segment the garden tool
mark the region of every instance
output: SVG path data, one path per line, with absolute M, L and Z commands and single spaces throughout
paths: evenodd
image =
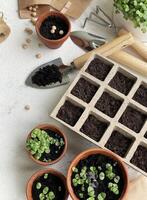
M 69 80 L 68 74 L 75 69 L 79 69 L 84 65 L 82 65 L 87 59 L 87 55 L 86 53 L 84 58 L 84 55 L 80 57 L 77 59 L 73 60 L 73 61 L 70 66 L 64 65 L 62 62 L 61 58 L 58 58 L 40 66 L 35 69 L 28 77 L 25 83 L 28 86 L 36 88 L 43 89 L 50 88 L 66 84 L 70 81 Z M 61 83 L 59 82 L 51 84 L 44 86 L 39 86 L 35 84 L 32 82 L 32 78 L 37 71 L 44 67 L 48 65 L 51 65 L 54 64 L 59 67 L 59 69 L 62 74 L 62 81 Z M 134 40 L 133 36 L 129 33 L 114 39 L 98 48 L 97 48 L 90 52 L 98 53 L 104 56 L 108 56 L 133 43 L 134 41 Z
M 83 66 L 84 64 L 89 58 L 92 54 L 96 53 L 94 49 L 98 46 L 100 46 L 102 41 L 105 42 L 106 42 L 106 46 L 108 41 L 109 44 L 108 40 L 111 38 L 107 39 L 105 38 L 101 39 L 101 36 L 96 35 L 83 31 L 74 31 L 76 32 L 72 32 L 70 38 L 71 36 L 72 41 L 78 46 L 87 51 L 88 50 L 89 51 L 88 53 L 83 55 L 83 57 L 81 56 L 74 61 L 75 64 L 77 61 L 78 65 L 79 65 Z M 117 51 L 113 54 L 105 55 L 108 56 L 115 61 L 132 69 L 138 72 L 143 74 L 143 75 L 147 76 L 147 63 L 140 59 L 135 57 L 128 53 L 124 51 Z M 136 50 L 142 57 L 147 58 L 147 47 L 145 47 L 145 45 L 140 42 L 137 42 L 136 38 L 130 45 L 132 45 L 132 48 Z M 122 32 L 122 31 L 117 34 L 122 35 L 128 33 L 126 32 L 120 33 Z M 98 48 L 101 49 L 101 48 L 102 47 Z M 90 50 L 93 49 L 92 51 Z

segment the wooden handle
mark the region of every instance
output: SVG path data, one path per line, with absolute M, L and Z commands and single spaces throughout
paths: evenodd
M 134 41 L 135 42 L 131 44 L 131 46 L 140 56 L 146 60 L 147 60 L 147 46 L 143 45 L 145 44 L 141 42 L 135 38 Z M 121 36 L 129 32 L 125 31 L 127 30 L 122 29 L 118 32 L 119 37 L 120 36 Z
M 113 54 L 113 53 L 118 51 L 127 46 L 132 44 L 133 42 L 134 44 L 134 39 L 131 33 L 128 33 L 124 35 L 116 38 L 110 42 L 107 43 L 102 46 L 91 51 L 77 58 L 73 61 L 74 66 L 78 69 L 80 69 L 90 57 L 91 55 L 96 54 L 102 54 L 103 56 L 107 56 Z
M 127 53 L 123 51 L 119 51 L 109 56 L 110 58 L 119 63 L 123 65 L 125 65 L 131 69 L 136 71 L 140 73 L 145 76 L 147 76 L 147 63 Z

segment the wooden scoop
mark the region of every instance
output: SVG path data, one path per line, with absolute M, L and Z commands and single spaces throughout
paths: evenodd
M 10 33 L 10 29 L 8 25 L 7 25 L 3 19 L 3 13 L 1 13 L 0 22 L 0 43 L 7 39 L 7 37 L 8 37 Z

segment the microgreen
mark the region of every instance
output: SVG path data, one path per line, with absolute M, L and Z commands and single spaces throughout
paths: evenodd
M 116 9 L 116 12 L 122 12 L 123 15 L 126 20 L 128 20 L 128 19 L 132 21 L 135 27 L 137 27 L 141 28 L 142 32 L 147 32 L 147 1 L 145 0 L 114 0 L 114 5 Z
M 105 200 L 106 198 L 106 193 L 102 192 L 99 194 L 98 195 L 97 199 L 100 200 Z
M 102 164 L 102 166 L 93 166 L 95 165 L 87 166 L 82 166 L 82 168 L 79 168 L 77 164 L 77 166 L 72 168 L 73 173 L 72 178 L 72 184 L 76 191 L 77 186 L 78 188 L 78 195 L 79 199 L 83 199 L 85 198 L 88 200 L 106 200 L 107 193 L 108 191 L 110 195 L 110 192 L 116 195 L 119 195 L 120 191 L 119 190 L 119 186 L 120 176 L 117 175 L 115 171 L 116 161 L 115 163 L 115 167 L 113 163 L 111 165 L 110 163 Z M 99 185 L 103 184 L 104 185 L 106 181 L 109 184 L 105 186 L 107 188 L 105 192 L 103 192 L 103 191 L 97 194 L 97 188 L 98 190 L 100 189 Z
M 40 160 L 42 156 L 44 153 L 49 154 L 51 150 L 51 146 L 54 145 L 55 145 L 61 148 L 64 144 L 64 142 L 62 138 L 59 140 L 60 139 L 55 139 L 52 137 L 50 137 L 46 131 L 39 129 L 38 130 L 37 128 L 32 131 L 31 136 L 26 142 L 26 147 L 30 152 L 33 156 L 34 157 L 38 160 Z M 47 162 L 51 161 L 52 160 L 47 160 L 45 159 L 42 161 Z
M 38 191 L 41 187 L 42 186 L 40 182 L 39 181 L 36 185 L 36 189 L 38 189 Z

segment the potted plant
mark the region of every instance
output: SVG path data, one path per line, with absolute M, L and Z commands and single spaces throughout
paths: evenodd
M 63 14 L 59 12 L 55 11 L 49 11 L 40 15 L 38 18 L 35 27 L 36 25 L 36 31 L 39 38 L 47 47 L 55 49 L 58 48 L 66 41 L 70 34 L 71 29 L 71 25 L 69 19 Z
M 47 169 L 45 170 L 41 170 L 35 173 L 30 179 L 27 184 L 26 194 L 27 198 L 27 200 L 67 200 L 68 196 L 67 188 L 66 184 L 66 180 L 65 176 L 61 173 L 55 170 L 51 169 Z
M 114 0 L 114 8 L 115 12 L 114 16 L 114 20 L 117 26 L 122 26 L 132 33 L 137 37 L 143 41 L 147 41 L 147 1 L 141 0 L 137 0 L 133 1 L 129 0 Z
M 88 200 L 121 200 L 125 198 L 127 192 L 128 184 L 128 175 L 124 165 L 122 161 L 114 154 L 109 151 L 96 148 L 97 149 L 92 149 L 85 151 L 77 156 L 72 162 L 68 170 L 67 179 L 67 184 L 68 190 L 73 200 L 87 199 Z
M 67 149 L 67 139 L 65 135 L 61 130 L 56 127 L 52 125 L 46 124 L 42 124 L 33 129 L 29 134 L 26 141 L 26 148 L 32 160 L 36 162 L 36 163 L 44 166 L 58 162 L 64 155 Z

